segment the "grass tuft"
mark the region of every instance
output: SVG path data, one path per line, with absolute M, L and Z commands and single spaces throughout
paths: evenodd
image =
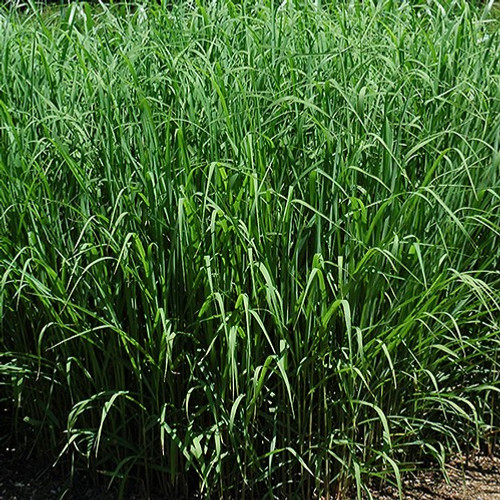
M 200 493 L 207 498 L 335 498 L 352 487 L 358 498 L 368 493 L 368 483 L 389 481 L 401 488 L 401 476 L 430 459 L 442 466 L 450 453 L 494 447 L 499 424 L 500 260 L 500 56 L 498 32 L 487 11 L 462 1 L 330 3 L 220 1 L 139 6 L 73 4 L 45 10 L 30 3 L 25 13 L 4 7 L 0 10 L 0 380 L 4 406 L 10 410 L 5 438 L 18 443 L 25 441 L 106 475 L 124 497 L 127 487 L 142 482 L 148 491 L 160 490 L 172 497 Z

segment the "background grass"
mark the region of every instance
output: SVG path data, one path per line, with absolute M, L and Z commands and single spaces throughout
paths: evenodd
M 27 12 L 0 10 L 0 369 L 6 442 L 29 445 L 106 475 L 124 496 L 127 486 L 142 482 L 148 491 L 158 489 L 170 497 L 199 493 L 208 498 L 308 498 L 345 493 L 351 484 L 360 498 L 370 480 L 394 482 L 428 458 L 442 465 L 448 453 L 494 446 L 499 423 L 500 201 L 500 70 L 498 29 L 485 11 L 461 1 L 414 4 L 390 1 L 317 5 L 306 2 L 224 2 L 91 8 L 84 3 L 44 12 L 33 5 Z

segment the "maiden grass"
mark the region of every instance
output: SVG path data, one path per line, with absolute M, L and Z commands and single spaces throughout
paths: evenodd
M 486 14 L 462 1 L 411 4 L 389 1 L 316 5 L 309 2 L 233 2 L 226 0 L 147 7 L 73 5 L 44 13 L 34 6 L 23 14 L 3 9 L 0 39 L 0 369 L 4 402 L 10 409 L 9 440 L 34 439 L 34 445 L 108 475 L 122 492 L 141 479 L 148 490 L 192 497 L 198 491 L 207 498 L 333 498 L 353 487 L 359 497 L 367 493 L 370 480 L 395 482 L 428 456 L 442 465 L 451 452 L 494 446 L 498 427 L 500 274 L 500 57 L 498 33 Z

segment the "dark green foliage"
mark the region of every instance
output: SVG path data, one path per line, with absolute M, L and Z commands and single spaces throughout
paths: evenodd
M 310 498 L 342 491 L 353 484 L 360 497 L 370 478 L 398 482 L 401 474 L 427 456 L 442 464 L 449 452 L 490 444 L 498 425 L 500 266 L 499 42 L 488 16 L 461 2 L 416 6 L 394 2 L 367 2 L 317 7 L 310 3 L 223 3 L 137 7 L 122 15 L 122 6 L 93 8 L 84 3 L 52 11 L 8 12 L 0 17 L 0 370 L 4 404 L 10 406 L 10 440 L 19 442 L 28 435 L 36 444 L 107 475 L 123 489 L 140 478 L 148 489 L 160 488 L 169 497 L 201 491 L 208 498 Z

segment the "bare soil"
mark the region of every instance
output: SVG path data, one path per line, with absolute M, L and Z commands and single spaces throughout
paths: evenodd
M 450 462 L 446 467 L 446 472 L 448 476 L 448 483 L 441 472 L 431 471 L 419 473 L 414 477 L 405 481 L 403 500 L 500 500 L 500 457 L 477 456 L 467 461 L 461 457 Z M 394 500 L 399 498 L 396 489 L 388 487 L 384 491 L 373 491 L 373 497 L 378 500 Z

